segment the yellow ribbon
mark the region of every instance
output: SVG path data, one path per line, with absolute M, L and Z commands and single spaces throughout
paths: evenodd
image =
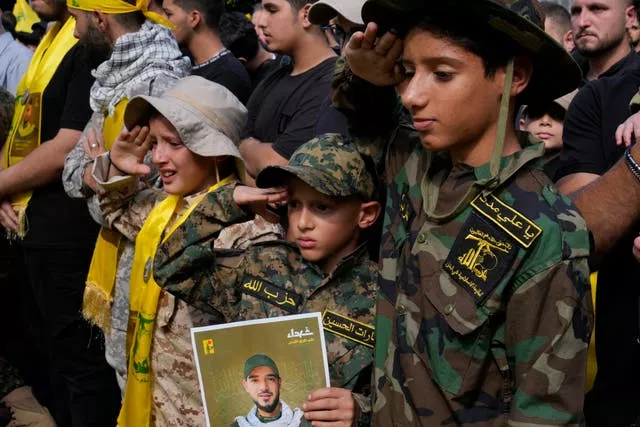
M 587 358 L 586 377 L 585 392 L 590 391 L 593 387 L 597 371 L 596 349 L 595 345 L 596 341 L 595 334 L 595 320 L 594 322 L 594 328 L 592 332 L 591 339 L 589 344 Z M 595 272 L 590 275 L 591 289 L 591 294 L 594 312 L 594 320 L 595 318 L 597 283 L 598 272 Z
M 165 18 L 159 14 L 148 10 L 149 0 L 137 0 L 134 5 L 122 0 L 67 0 L 67 6 L 70 8 L 81 10 L 89 12 L 98 11 L 108 14 L 124 14 L 139 11 L 143 13 L 145 17 L 156 23 L 163 25 L 169 28 L 173 28 L 173 25 Z
M 150 354 L 159 298 L 161 289 L 153 279 L 153 258 L 162 239 L 163 234 L 172 218 L 183 205 L 184 200 L 181 196 L 171 195 L 152 209 L 136 239 L 134 258 L 130 281 L 130 311 L 138 313 L 130 354 L 126 388 L 121 411 L 118 420 L 118 427 L 146 427 L 150 425 L 152 403 Z M 172 226 L 164 238 L 166 240 L 189 216 L 206 195 L 229 183 L 234 178 L 233 174 L 208 189 L 206 193 L 202 194 Z
M 38 46 L 36 50 L 25 75 L 18 86 L 13 119 L 3 156 L 3 168 L 9 168 L 22 160 L 41 144 L 41 131 L 42 95 L 49 84 L 58 67 L 68 52 L 78 41 L 74 36 L 75 22 L 74 18 L 69 18 L 65 23 L 57 22 L 49 31 Z M 14 237 L 24 238 L 27 230 L 26 221 L 26 209 L 31 198 L 32 191 L 12 196 L 12 205 L 19 219 L 19 230 Z
M 83 315 L 86 320 L 99 327 L 106 333 L 110 332 L 111 310 L 113 299 L 113 290 L 115 286 L 117 267 L 121 237 L 120 233 L 106 228 L 102 228 L 97 239 L 86 282 L 83 300 Z M 129 100 L 125 98 L 118 102 L 113 113 L 105 118 L 103 126 L 103 137 L 106 150 L 109 150 L 121 132 L 124 124 L 124 113 Z

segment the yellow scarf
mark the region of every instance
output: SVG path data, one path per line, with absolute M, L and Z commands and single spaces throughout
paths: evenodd
M 106 333 L 110 332 L 111 312 L 113 297 L 113 290 L 115 285 L 121 235 L 118 231 L 102 228 L 97 239 L 86 282 L 83 300 L 83 315 L 86 320 L 99 327 Z M 122 130 L 124 122 L 124 113 L 129 100 L 125 98 L 118 103 L 113 114 L 105 118 L 103 129 L 105 147 L 108 151 Z
M 136 0 L 135 6 L 122 0 L 67 0 L 67 6 L 70 8 L 91 12 L 98 10 L 107 14 L 124 14 L 139 11 L 143 13 L 145 17 L 154 22 L 165 26 L 169 28 L 173 28 L 173 25 L 166 19 L 162 16 L 154 12 L 148 10 L 149 0 Z
M 163 233 L 174 216 L 183 206 L 184 200 L 181 196 L 171 195 L 155 207 L 147 218 L 136 239 L 134 259 L 130 282 L 130 310 L 138 314 L 129 361 L 126 389 L 122 407 L 118 420 L 118 427 L 146 427 L 150 426 L 152 403 L 150 354 L 159 298 L 161 289 L 153 279 L 153 258 L 162 239 Z M 172 226 L 164 238 L 168 238 L 174 230 L 182 224 L 206 195 L 229 183 L 235 177 L 229 176 L 208 189 L 206 193 L 202 194 Z
M 78 41 L 74 36 L 75 20 L 70 17 L 64 24 L 57 22 L 44 37 L 36 50 L 25 75 L 18 86 L 13 119 L 3 156 L 3 168 L 7 168 L 21 161 L 41 144 L 41 130 L 42 96 L 63 59 L 69 51 Z M 26 234 L 26 209 L 32 196 L 32 191 L 12 196 L 12 205 L 19 219 L 19 231 L 14 235 L 9 236 L 23 238 Z

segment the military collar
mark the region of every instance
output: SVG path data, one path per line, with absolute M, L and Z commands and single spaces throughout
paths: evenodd
M 523 132 L 518 132 L 518 138 L 520 143 L 523 148 L 511 155 L 505 156 L 501 159 L 501 170 L 499 176 L 500 183 L 504 183 L 514 174 L 526 164 L 536 159 L 541 158 L 544 154 L 544 144 L 533 138 L 529 133 Z M 474 173 L 477 181 L 490 178 L 489 162 L 478 167 L 474 168 Z
M 353 267 L 360 264 L 365 260 L 369 260 L 368 245 L 367 241 L 361 244 L 352 252 L 344 257 L 337 263 L 335 268 L 328 274 L 325 274 L 318 264 L 314 262 L 308 261 L 302 256 L 299 247 L 293 242 L 281 240 L 266 242 L 262 244 L 269 244 L 286 245 L 298 254 L 303 264 L 325 279 L 337 277 L 345 271 L 349 271 Z

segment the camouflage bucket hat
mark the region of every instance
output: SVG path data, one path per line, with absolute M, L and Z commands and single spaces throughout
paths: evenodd
M 252 371 L 258 367 L 264 366 L 270 368 L 274 373 L 278 377 L 280 377 L 278 368 L 274 360 L 268 356 L 264 354 L 255 354 L 248 359 L 245 363 L 243 373 L 243 378 L 246 379 Z
M 349 139 L 339 134 L 326 134 L 304 144 L 294 153 L 286 166 L 271 166 L 264 169 L 258 174 L 256 181 L 257 186 L 263 188 L 282 186 L 293 175 L 321 193 L 333 197 L 359 196 L 369 200 L 375 196 L 375 186 L 374 179 L 367 167 L 366 162 Z
M 452 14 L 451 19 L 455 20 L 464 15 L 472 18 L 479 28 L 486 28 L 499 37 L 503 37 L 518 48 L 517 55 L 530 56 L 533 61 L 533 74 L 528 86 L 520 97 L 522 102 L 553 100 L 577 88 L 581 78 L 581 70 L 570 54 L 544 31 L 544 18 L 536 0 L 447 0 L 443 3 L 433 0 L 368 0 L 363 7 L 362 13 L 364 22 L 375 22 L 383 28 L 399 28 L 406 27 L 408 22 L 414 22 L 421 16 L 426 16 L 435 10 Z

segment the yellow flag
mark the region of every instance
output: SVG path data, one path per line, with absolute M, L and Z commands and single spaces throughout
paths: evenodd
M 21 32 L 32 33 L 32 25 L 37 23 L 41 21 L 37 14 L 33 10 L 27 1 L 28 0 L 17 0 L 13 10 L 13 12 L 17 20 L 16 31 Z

